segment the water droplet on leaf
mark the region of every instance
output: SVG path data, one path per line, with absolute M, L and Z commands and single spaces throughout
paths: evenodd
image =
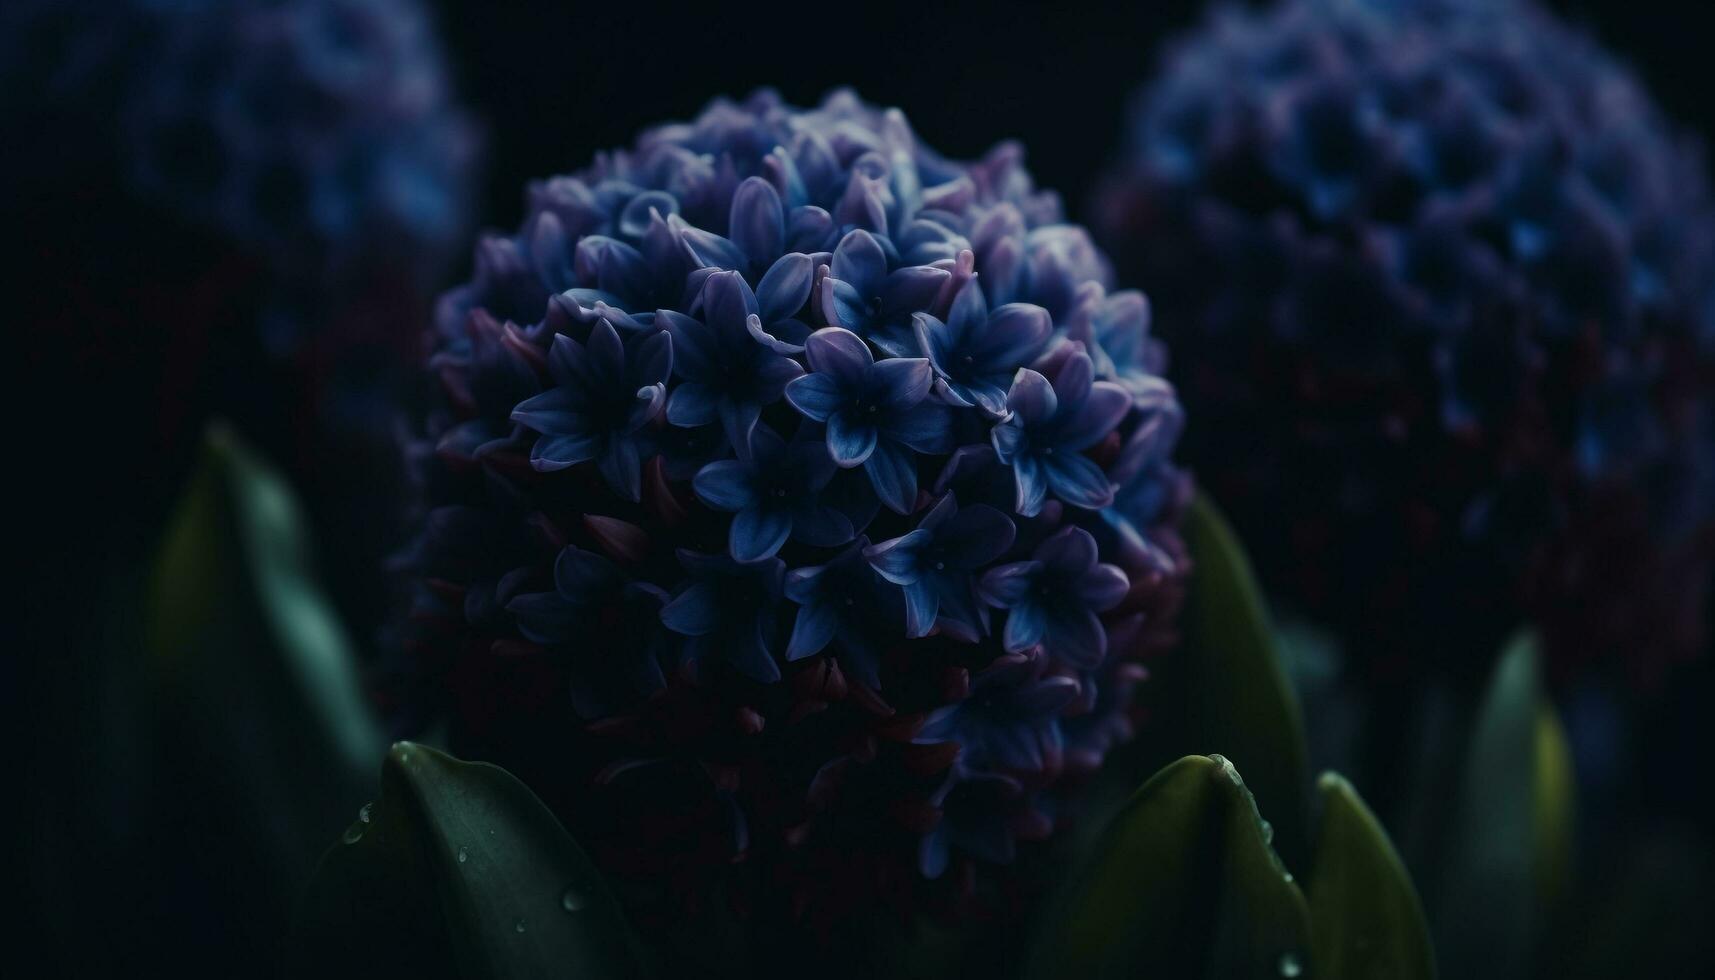
M 561 906 L 566 912 L 575 912 L 581 910 L 584 906 L 584 898 L 574 888 L 568 887 L 562 895 Z
M 371 822 L 373 803 L 371 802 L 366 804 L 359 810 L 359 819 L 362 823 L 367 824 Z
M 1290 952 L 1281 954 L 1278 966 L 1279 975 L 1286 978 L 1295 978 L 1301 976 L 1303 969 L 1302 963 L 1297 954 Z
M 346 844 L 355 844 L 362 838 L 363 832 L 363 828 L 361 823 L 354 823 L 346 829 L 341 838 L 342 842 Z
M 515 932 L 521 934 L 526 931 L 526 926 L 523 919 L 519 919 L 515 921 Z
M 457 853 L 457 860 L 460 864 L 467 862 L 468 856 L 466 849 L 461 847 Z

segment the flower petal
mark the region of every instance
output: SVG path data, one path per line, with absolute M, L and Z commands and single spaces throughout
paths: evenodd
M 830 456 L 836 464 L 843 468 L 849 468 L 864 464 L 877 448 L 878 434 L 875 426 L 866 418 L 854 418 L 849 410 L 843 409 L 835 412 L 827 418 L 826 442 Z
M 1042 468 L 1035 457 L 1019 456 L 1013 460 L 1012 466 L 1015 484 L 1015 510 L 1020 516 L 1033 517 L 1040 512 L 1046 497 L 1048 482 Z
M 900 514 L 908 514 L 915 508 L 917 493 L 916 457 L 912 451 L 896 443 L 880 440 L 863 465 L 883 505 Z
M 1042 459 L 1043 469 L 1049 489 L 1058 497 L 1067 503 L 1081 508 L 1095 510 L 1108 506 L 1113 501 L 1115 490 L 1105 473 L 1091 460 L 1076 453 L 1066 452 Z
M 869 232 L 859 229 L 849 233 L 841 240 L 832 257 L 831 276 L 850 285 L 866 299 L 880 295 L 887 272 L 887 259 L 882 247 Z
M 797 315 L 807 301 L 813 285 L 814 264 L 810 256 L 800 251 L 780 256 L 769 269 L 758 284 L 756 294 L 763 322 L 770 324 Z
M 625 499 L 635 502 L 640 501 L 641 491 L 640 455 L 636 441 L 632 437 L 616 435 L 609 438 L 606 452 L 602 455 L 598 466 L 605 480 L 614 491 Z
M 999 565 L 986 572 L 978 582 L 978 595 L 985 603 L 998 608 L 1010 608 L 1016 605 L 1028 594 L 1041 570 L 1041 563 L 1033 561 L 1024 561 Z
M 1106 654 L 1106 633 L 1097 615 L 1089 609 L 1079 606 L 1057 608 L 1053 614 L 1046 617 L 1043 644 L 1046 651 L 1052 656 L 1073 667 L 1080 669 L 1092 669 L 1101 663 Z
M 903 586 L 906 614 L 906 635 L 910 638 L 919 638 L 927 635 L 933 627 L 939 614 L 940 598 L 938 591 L 928 579 L 924 578 Z
M 1084 529 L 1074 526 L 1066 526 L 1050 536 L 1037 547 L 1032 557 L 1043 564 L 1045 568 L 1057 578 L 1070 582 L 1078 580 L 1097 563 L 1098 551 L 1094 538 Z
M 785 397 L 802 415 L 817 421 L 825 421 L 844 404 L 845 398 L 844 392 L 831 374 L 812 373 L 798 377 L 788 384 L 785 390 Z
M 731 525 L 729 536 L 729 549 L 734 560 L 743 563 L 754 563 L 774 556 L 787 539 L 792 529 L 791 516 L 783 510 L 753 505 L 738 512 Z
M 918 557 L 920 549 L 932 541 L 933 537 L 930 531 L 919 528 L 898 537 L 869 546 L 863 550 L 864 557 L 879 574 L 888 581 L 898 585 L 904 585 L 918 580 L 920 576 Z
M 731 205 L 728 230 L 731 240 L 745 255 L 753 267 L 774 260 L 784 249 L 785 225 L 784 207 L 774 187 L 761 177 L 751 177 L 740 183 L 734 192 Z
M 1012 546 L 1016 533 L 1014 522 L 999 510 L 981 503 L 967 505 L 938 530 L 937 541 L 945 548 L 948 561 L 968 569 L 979 568 L 998 558 Z
M 755 503 L 756 497 L 751 480 L 750 467 L 737 460 L 721 460 L 704 465 L 693 478 L 693 488 L 698 497 L 714 509 L 727 512 L 737 512 Z
M 831 374 L 842 386 L 853 387 L 862 382 L 875 360 L 868 346 L 857 334 L 839 327 L 828 327 L 817 331 L 806 340 L 806 357 L 813 372 Z
M 1025 601 L 1017 603 L 1010 608 L 1003 632 L 1003 648 L 1010 653 L 1021 653 L 1041 642 L 1046 631 L 1047 617 L 1041 605 L 1035 602 Z
M 787 662 L 794 662 L 820 652 L 833 640 L 840 621 L 836 608 L 831 602 L 815 602 L 799 607 L 786 654 Z
M 1101 563 L 1096 565 L 1075 583 L 1074 589 L 1077 596 L 1096 612 L 1104 612 L 1119 604 L 1130 589 L 1130 582 L 1124 571 L 1114 564 Z
M 568 468 L 573 465 L 594 459 L 601 454 L 606 436 L 600 434 L 578 433 L 562 433 L 540 438 L 532 448 L 531 461 L 534 468 L 545 472 Z
M 927 397 L 934 375 L 928 359 L 895 357 L 875 363 L 867 376 L 873 386 L 872 397 L 882 408 L 896 411 L 910 408 L 921 402 Z
M 1044 376 L 1029 368 L 1020 368 L 1015 374 L 1008 395 L 1008 408 L 1026 424 L 1034 423 L 1052 418 L 1058 410 L 1057 393 Z
M 714 630 L 720 622 L 720 599 L 718 591 L 711 583 L 698 581 L 693 583 L 661 609 L 660 618 L 667 629 L 685 636 L 703 636 Z

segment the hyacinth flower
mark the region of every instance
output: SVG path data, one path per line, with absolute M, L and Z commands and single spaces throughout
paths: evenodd
M 1099 562 L 1096 540 L 1086 531 L 1076 526 L 1062 529 L 1037 546 L 1029 560 L 1000 565 L 984 574 L 978 590 L 984 603 L 1008 611 L 1002 642 L 1008 653 L 1020 653 L 1040 646 L 1050 658 L 1082 671 L 1100 664 L 1107 652 L 1108 638 L 1098 614 L 1116 606 L 1124 597 L 1130 584 L 1122 568 Z
M 944 402 L 965 407 L 977 406 L 999 419 L 1008 413 L 1007 393 L 1018 364 L 1030 364 L 1048 343 L 1051 321 L 1046 309 L 1025 303 L 1008 304 L 989 313 L 981 290 L 972 283 L 959 290 L 945 323 L 930 314 L 917 314 L 914 325 L 919 350 L 929 361 L 937 377 L 936 390 Z
M 1062 359 L 1052 380 L 1029 368 L 1018 369 L 1007 395 L 1008 420 L 992 429 L 991 439 L 999 459 L 1012 467 L 1016 488 L 1016 509 L 1023 517 L 1039 514 L 1049 492 L 1070 505 L 1095 511 L 1112 503 L 1114 492 L 1109 476 L 1082 452 L 1100 442 L 1119 424 L 1131 407 L 1132 399 L 1123 388 L 1110 381 L 1095 381 L 1093 365 L 1087 354 L 1078 348 Z
M 736 561 L 750 563 L 773 557 L 790 536 L 813 546 L 830 547 L 849 543 L 856 534 L 850 517 L 820 498 L 838 469 L 819 441 L 787 443 L 765 426 L 753 430 L 750 458 L 711 462 L 698 471 L 692 485 L 697 495 L 710 507 L 735 514 L 730 533 L 730 553 Z
M 1474 680 L 1508 633 L 1524 623 L 1539 628 L 1557 674 L 1599 660 L 1644 682 L 1703 646 L 1715 497 L 1708 373 L 1714 345 L 1715 207 L 1704 164 L 1623 65 L 1536 4 L 1287 0 L 1261 12 L 1226 11 L 1171 46 L 1161 74 L 1139 94 L 1130 149 L 1100 193 L 1101 232 L 1127 275 L 1150 283 L 1188 408 L 1199 419 L 1188 447 L 1202 482 L 1230 513 L 1266 584 L 1284 604 L 1342 633 L 1352 654 L 1387 653 L 1374 667 L 1394 679 L 1427 674 Z
M 587 673 L 617 667 L 638 694 L 649 694 L 665 686 L 662 662 L 667 649 L 660 613 L 669 596 L 655 585 L 633 581 L 618 564 L 599 554 L 568 546 L 554 561 L 554 591 L 516 594 L 505 607 L 513 615 L 523 636 L 534 643 L 577 650 L 588 645 L 593 621 L 601 635 L 625 635 L 628 643 L 617 663 L 582 665 Z M 587 717 L 600 716 L 606 705 L 580 696 L 590 689 L 581 683 L 574 686 L 574 696 L 579 696 L 579 713 Z
M 784 566 L 777 558 L 742 564 L 728 557 L 681 551 L 678 558 L 692 578 L 689 584 L 661 609 L 661 619 L 668 629 L 689 638 L 684 647 L 684 657 L 699 670 L 706 663 L 726 658 L 744 675 L 763 684 L 781 678 L 770 642 L 782 592 Z
M 974 577 L 977 570 L 993 562 L 1011 547 L 1016 533 L 1015 525 L 1005 514 L 980 503 L 961 509 L 950 492 L 923 516 L 914 530 L 866 549 L 863 555 L 883 578 L 903 588 L 905 600 L 905 630 L 908 637 L 924 637 L 936 626 L 970 643 L 988 631 L 987 611 L 977 600 Z
M 1006 774 L 1030 777 L 1057 771 L 1061 765 L 1062 733 L 1054 719 L 1081 696 L 1079 681 L 1060 675 L 1042 675 L 1042 660 L 1022 654 L 1006 654 L 972 679 L 970 695 L 963 701 L 937 710 L 926 719 L 915 740 L 921 744 L 954 743 L 961 747 L 960 764 L 981 771 L 986 768 Z
M 895 357 L 916 356 L 912 339 L 912 315 L 932 302 L 950 278 L 950 272 L 933 265 L 909 265 L 890 272 L 888 258 L 876 238 L 860 228 L 845 235 L 833 253 L 831 266 L 820 282 L 819 304 L 827 322 L 857 333 Z
M 786 654 L 789 663 L 805 659 L 837 643 L 841 665 L 854 680 L 874 688 L 879 688 L 878 664 L 884 642 L 892 635 L 891 624 L 902 619 L 898 590 L 876 572 L 865 555 L 871 543 L 862 535 L 827 564 L 793 569 L 785 579 L 784 592 L 798 607 Z
M 702 318 L 668 312 L 662 317 L 666 331 L 674 338 L 680 374 L 685 380 L 674 388 L 666 407 L 666 419 L 675 426 L 692 427 L 719 422 L 732 446 L 742 456 L 750 453 L 750 435 L 764 407 L 780 399 L 790 381 L 804 374 L 801 365 L 758 341 L 751 330 L 757 319 L 754 296 L 736 272 L 726 271 L 708 276 L 698 297 Z
M 868 345 L 854 333 L 836 326 L 820 330 L 807 340 L 805 353 L 811 372 L 790 382 L 784 394 L 805 417 L 827 424 L 826 442 L 831 459 L 842 468 L 862 466 L 882 502 L 900 515 L 910 513 L 917 503 L 916 454 L 945 453 L 952 448 L 951 419 L 945 407 L 928 400 L 933 376 L 929 363 L 923 358 L 892 358 L 876 361 Z
M 952 909 L 975 880 L 1011 875 L 991 824 L 1023 841 L 1042 836 L 1026 814 L 1074 812 L 1075 786 L 1058 778 L 1065 730 L 1101 733 L 1078 741 L 1079 766 L 1097 766 L 1138 715 L 1135 658 L 1168 650 L 1187 561 L 1176 530 L 1189 485 L 1170 457 L 1173 432 L 1151 421 L 1176 406 L 1152 341 L 1117 337 L 1137 321 L 1111 315 L 1107 263 L 1031 182 L 1013 145 L 970 163 L 947 160 L 920 141 L 901 115 L 838 93 L 807 111 L 762 92 L 742 102 L 718 101 L 692 122 L 659 127 L 581 171 L 531 185 L 521 227 L 477 242 L 470 279 L 444 296 L 428 335 L 445 399 L 423 418 L 421 512 L 468 518 L 423 522 L 419 552 L 481 560 L 401 562 L 423 612 L 400 626 L 409 641 L 387 664 L 402 728 L 444 721 L 455 750 L 526 774 L 601 868 L 660 898 L 628 911 L 646 931 L 708 921 L 694 896 L 723 888 L 766 916 L 783 895 L 812 922 L 858 922 L 845 912 L 910 900 Z M 1042 656 L 1023 669 L 1003 649 L 976 586 L 993 567 L 1027 561 L 1044 540 L 1075 522 L 1097 530 L 1120 477 L 1142 506 L 1129 510 L 1131 539 L 1097 535 L 1100 563 L 1122 566 L 1133 586 L 1120 603 L 1095 614 L 1118 641 L 1074 677 Z M 587 586 L 599 617 L 616 595 L 661 599 L 656 631 L 594 620 L 586 638 L 559 639 L 580 576 L 554 574 L 568 547 L 614 566 Z M 662 686 L 632 684 L 630 642 L 657 643 Z M 934 879 L 919 861 L 925 833 L 955 809 L 936 847 Z M 1153 431 L 1153 450 L 1121 473 L 1125 443 Z M 610 369 L 597 379 L 572 370 L 598 353 Z M 1073 331 L 1105 344 L 1099 370 Z M 1039 371 L 1040 392 L 1013 383 L 1022 368 Z M 1021 510 L 1018 484 L 1045 488 Z M 594 454 L 594 434 L 625 449 Z M 547 689 L 514 678 L 565 677 Z
M 563 334 L 555 336 L 547 363 L 556 387 L 517 404 L 511 419 L 542 434 L 531 449 L 531 463 L 539 470 L 550 471 L 597 459 L 603 477 L 615 492 L 634 502 L 640 495 L 639 444 L 637 433 L 661 412 L 665 398 L 665 384 L 673 362 L 672 338 L 666 333 L 655 333 L 626 345 L 605 319 L 596 325 L 586 346 Z
M 981 855 L 985 860 L 1004 864 L 1013 861 L 1019 837 L 1038 838 L 1047 836 L 1052 824 L 1045 815 L 1029 808 L 1027 795 L 1019 781 L 1007 776 L 991 773 L 968 775 L 955 773 L 934 798 L 943 816 L 933 830 L 923 836 L 919 851 L 919 866 L 926 878 L 938 878 L 945 872 L 953 853 L 962 852 Z

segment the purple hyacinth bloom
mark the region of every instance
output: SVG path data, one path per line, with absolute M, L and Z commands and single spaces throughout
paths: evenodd
M 873 689 L 881 687 L 877 668 L 883 645 L 896 637 L 892 624 L 900 621 L 902 614 L 898 591 L 875 571 L 864 554 L 871 544 L 861 536 L 826 565 L 793 569 L 785 578 L 785 595 L 799 606 L 786 655 L 787 662 L 795 662 L 820 652 L 832 643 L 838 645 L 841 662 L 852 677 Z
M 1710 581 L 1708 536 L 1715 527 L 1715 463 L 1709 375 L 1715 356 L 1715 202 L 1702 154 L 1654 104 L 1637 77 L 1595 41 L 1534 2 L 1280 0 L 1257 10 L 1226 9 L 1170 46 L 1163 70 L 1136 98 L 1128 149 L 1091 211 L 1129 278 L 1155 284 L 1151 297 L 1180 367 L 1179 393 L 1196 419 L 1187 448 L 1200 481 L 1229 513 L 1269 590 L 1344 636 L 1345 647 L 1387 677 L 1476 676 L 1521 622 L 1540 630 L 1549 662 L 1565 667 L 1600 658 L 1629 665 L 1644 682 L 1705 646 L 1707 591 L 1680 583 Z
M 945 402 L 963 407 L 977 406 L 996 418 L 1007 415 L 1007 389 L 1019 365 L 1032 363 L 1048 342 L 1052 320 L 1044 308 L 1024 303 L 1008 303 L 990 313 L 981 289 L 972 280 L 958 292 L 945 323 L 927 313 L 916 314 L 915 327 L 919 350 L 930 362 L 937 377 L 936 391 Z
M 587 347 L 563 334 L 556 336 L 547 361 L 556 387 L 517 404 L 511 419 L 542 434 L 531 450 L 531 462 L 538 470 L 553 471 L 595 459 L 609 487 L 631 501 L 640 499 L 638 431 L 658 415 L 665 399 L 665 385 L 673 364 L 673 344 L 668 334 L 658 331 L 625 343 L 605 319 L 592 330 Z
M 454 741 L 547 784 L 544 796 L 602 868 L 661 888 L 664 902 L 726 890 L 759 911 L 803 906 L 806 919 L 876 912 L 899 896 L 891 881 L 925 889 L 916 841 L 942 812 L 936 870 L 972 863 L 999 877 L 1013 843 L 1042 835 L 1041 809 L 1067 805 L 1059 721 L 1095 704 L 1132 711 L 1126 664 L 1168 648 L 1186 563 L 1175 527 L 1186 478 L 1171 465 L 1172 429 L 1133 467 L 1124 449 L 1175 403 L 1135 300 L 1111 290 L 1106 263 L 1023 169 L 1020 148 L 1005 144 L 974 163 L 946 159 L 917 139 L 900 111 L 876 109 L 843 92 L 806 111 L 765 92 L 653 130 L 577 172 L 530 185 L 521 226 L 478 242 L 472 276 L 439 304 L 430 338 L 445 400 L 425 421 L 424 492 L 426 509 L 485 517 L 422 530 L 436 552 L 484 559 L 410 567 L 420 604 L 391 677 L 406 719 L 445 718 Z M 1100 614 L 1104 629 L 1148 622 L 1087 671 L 1008 656 L 989 635 L 992 610 L 976 593 L 981 576 L 1075 523 L 1095 533 L 1100 559 L 1136 572 L 1124 603 Z M 625 436 L 637 446 L 639 494 L 594 477 L 594 464 L 544 471 L 527 460 L 551 451 L 550 432 L 510 422 L 518 403 L 544 397 L 555 347 L 610 345 L 609 330 L 627 351 L 662 337 L 672 350 L 662 411 Z M 662 660 L 664 686 L 638 699 L 628 644 L 651 632 L 609 622 L 613 600 L 587 601 L 583 633 L 550 644 L 575 601 L 542 588 L 566 548 L 604 557 L 633 588 L 665 592 L 657 630 L 677 658 Z M 1015 473 L 1064 446 L 1140 500 L 1124 541 L 1097 512 L 1041 500 L 1021 514 Z M 1049 411 L 1007 403 L 1018 370 L 1034 368 L 1065 389 Z M 990 431 L 1010 417 L 1020 432 L 1003 462 Z M 1098 765 L 1112 738 L 1079 742 L 1079 765 Z M 602 402 L 633 381 L 603 378 L 584 394 Z M 746 894 L 761 881 L 787 901 Z M 589 592 L 611 597 L 615 578 L 603 577 Z M 928 719 L 931 747 L 911 745 Z
M 787 385 L 786 397 L 804 416 L 827 424 L 826 444 L 831 458 L 842 468 L 862 466 L 883 503 L 900 514 L 910 513 L 916 504 L 918 482 L 915 455 L 945 453 L 951 449 L 951 420 L 946 408 L 928 399 L 934 374 L 927 360 L 920 358 L 889 358 L 878 362 L 860 336 L 836 326 L 817 331 L 807 340 L 806 353 L 811 372 Z
M 819 299 L 821 311 L 827 322 L 857 333 L 894 357 L 913 357 L 918 353 L 912 334 L 912 316 L 932 303 L 952 275 L 945 269 L 928 265 L 909 265 L 889 271 L 889 259 L 878 238 L 861 229 L 847 233 L 834 252 L 828 274 L 821 279 Z
M 729 553 L 737 561 L 747 563 L 773 557 L 789 537 L 813 546 L 832 547 L 850 542 L 857 532 L 849 515 L 820 498 L 838 470 L 820 440 L 785 442 L 768 427 L 760 425 L 753 432 L 749 459 L 721 460 L 704 465 L 693 480 L 694 491 L 710 507 L 735 514 L 730 533 Z
M 801 365 L 758 341 L 752 330 L 759 327 L 755 298 L 739 274 L 728 270 L 708 276 L 697 299 L 702 319 L 665 310 L 657 315 L 674 340 L 676 374 L 684 380 L 674 388 L 667 403 L 666 419 L 675 426 L 692 427 L 719 421 L 730 443 L 742 457 L 750 452 L 750 435 L 764 407 L 778 400 L 789 382 L 803 374 Z
M 1012 777 L 993 773 L 971 773 L 956 770 L 931 798 L 942 814 L 934 829 L 922 837 L 919 846 L 919 868 L 927 878 L 938 878 L 945 872 L 954 849 L 993 864 L 1007 864 L 1014 860 L 1020 828 L 1033 828 L 1032 836 L 1044 836 L 1049 828 L 1046 816 L 1032 808 L 1021 783 Z
M 1004 513 L 980 503 L 960 509 L 950 492 L 923 516 L 917 528 L 900 537 L 874 544 L 864 554 L 880 575 L 904 589 L 906 636 L 924 637 L 936 626 L 965 642 L 974 642 L 988 631 L 987 609 L 976 599 L 975 578 L 977 571 L 1003 555 L 1013 543 L 1017 528 Z
M 1113 484 L 1100 467 L 1081 453 L 1106 437 L 1126 415 L 1133 402 L 1128 392 L 1109 381 L 1095 381 L 1091 359 L 1078 347 L 1062 360 L 1052 381 L 1034 370 L 1019 368 L 1006 399 L 1012 416 L 992 430 L 991 439 L 999 459 L 1012 467 L 1016 486 L 1016 510 L 1024 517 L 1038 514 L 1049 491 L 1072 506 L 1095 510 L 1113 502 Z
M 558 555 L 554 567 L 554 591 L 542 593 L 523 593 L 512 597 L 505 608 L 515 616 L 521 633 L 535 643 L 584 649 L 592 638 L 592 626 L 602 635 L 620 634 L 629 638 L 620 665 L 586 665 L 590 667 L 619 666 L 637 694 L 648 695 L 666 686 L 661 664 L 667 649 L 659 612 L 669 597 L 659 587 L 635 580 L 607 557 L 569 546 Z M 603 705 L 574 680 L 573 694 L 584 717 L 600 716 Z
M 700 675 L 711 662 L 725 660 L 748 678 L 765 684 L 781 678 L 773 650 L 785 565 L 776 558 L 745 564 L 728 558 L 681 550 L 677 558 L 691 576 L 690 582 L 662 608 L 660 618 L 669 630 L 684 636 L 684 658 Z
M 929 715 L 914 740 L 921 744 L 953 742 L 961 746 L 960 766 L 978 770 L 989 769 L 1006 774 L 1038 774 L 1059 769 L 1064 744 L 1057 719 L 1081 697 L 1078 681 L 1059 675 L 1041 676 L 1042 661 L 1022 654 L 1006 654 L 973 678 L 970 693 L 963 701 L 938 709 Z
M 1009 610 L 1003 634 L 1003 646 L 1009 653 L 1020 653 L 1040 645 L 1047 655 L 1074 669 L 1089 670 L 1102 662 L 1107 652 L 1107 635 L 1098 614 L 1116 606 L 1126 595 L 1130 583 L 1124 571 L 1115 565 L 1098 562 L 1097 542 L 1086 530 L 1073 526 L 1057 531 L 1034 550 L 1030 560 L 1000 565 L 988 571 L 980 581 L 979 592 L 984 603 Z

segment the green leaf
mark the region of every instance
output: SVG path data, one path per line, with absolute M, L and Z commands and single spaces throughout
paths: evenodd
M 1562 886 L 1569 860 L 1573 788 L 1569 758 L 1553 706 L 1543 693 L 1535 637 L 1521 632 L 1503 650 L 1475 719 L 1444 859 L 1442 884 L 1436 904 L 1436 929 L 1449 975 L 1462 976 L 1481 971 L 1499 975 L 1524 975 L 1529 970 L 1549 902 L 1556 897 L 1544 891 Z
M 1309 969 L 1310 923 L 1305 899 L 1270 846 L 1271 831 L 1233 765 L 1223 758 L 1190 756 L 1168 766 L 1143 786 L 1100 837 L 1089 860 L 1070 876 L 1059 900 L 1050 904 L 1024 975 L 1028 977 L 1264 977 L 1297 976 Z
M 1324 980 L 1426 980 L 1435 976 L 1434 953 L 1422 907 L 1407 870 L 1382 827 L 1348 781 L 1335 773 L 1325 773 L 1318 782 L 1323 804 L 1318 848 L 1308 890 L 1317 975 Z
M 151 782 L 172 789 L 152 801 L 160 819 L 200 839 L 197 860 L 210 869 L 240 869 L 226 902 L 246 928 L 276 933 L 326 841 L 326 828 L 350 817 L 366 796 L 373 761 L 387 745 L 362 696 L 353 647 L 313 576 L 307 524 L 286 482 L 222 424 L 209 426 L 193 476 L 172 515 L 144 590 L 143 656 L 139 664 L 152 737 Z
M 643 976 L 641 957 L 618 906 L 597 870 L 552 814 L 522 783 L 497 766 L 463 762 L 426 746 L 398 742 L 382 766 L 381 795 L 325 854 L 300 904 L 291 945 L 300 975 L 492 978 L 574 977 L 584 980 Z
M 1307 813 L 1307 747 L 1299 705 L 1284 672 L 1277 639 L 1247 557 L 1223 516 L 1207 496 L 1199 495 L 1191 504 L 1184 529 L 1193 564 L 1182 621 L 1187 635 L 1175 658 L 1184 676 L 1189 747 L 1198 752 L 1220 752 L 1249 775 L 1246 782 L 1278 829 L 1278 848 L 1292 866 L 1301 866 L 1308 856 Z

